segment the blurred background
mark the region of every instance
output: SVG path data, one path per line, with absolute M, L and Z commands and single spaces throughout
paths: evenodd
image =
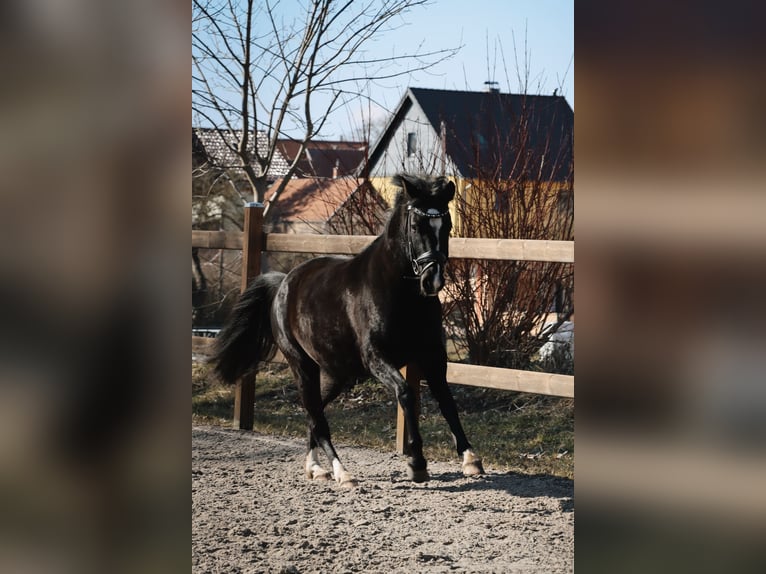
M 0 22 L 0 262 L 0 572 L 151 572 L 188 571 L 190 530 L 188 347 L 188 322 L 188 225 L 190 209 L 189 97 L 190 7 L 174 2 L 3 2 Z
M 188 224 L 191 204 L 189 60 L 190 8 L 175 2 L 29 2 L 6 2 L 0 10 L 0 71 L 0 263 L 0 572 L 184 572 L 189 565 L 190 505 Z M 576 295 L 579 317 L 576 416 L 576 563 L 583 572 L 763 571 L 761 543 L 766 522 L 766 387 L 763 374 L 766 231 L 766 80 L 763 73 L 764 38 L 759 9 L 748 2 L 580 2 L 576 11 Z
M 766 78 L 763 73 L 764 38 L 759 23 L 761 10 L 753 3 L 677 2 L 588 2 L 577 2 L 575 25 L 577 114 L 576 119 L 576 297 L 581 324 L 578 337 L 576 420 L 576 565 L 584 571 L 689 572 L 762 571 L 764 558 L 758 547 L 766 524 L 766 457 L 766 378 L 763 371 L 766 272 L 763 263 L 766 252 Z

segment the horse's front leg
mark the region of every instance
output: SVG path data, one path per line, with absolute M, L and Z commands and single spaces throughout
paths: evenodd
M 408 462 L 408 477 L 415 482 L 423 482 L 429 480 L 426 461 L 423 455 L 423 444 L 419 430 L 415 396 L 397 368 L 389 364 L 378 356 L 368 358 L 368 364 L 371 374 L 387 386 L 393 390 L 399 404 L 403 410 L 406 421 L 408 432 L 410 458 Z
M 469 476 L 484 474 L 484 470 L 481 459 L 477 456 L 467 438 L 459 418 L 455 401 L 446 379 L 447 361 L 446 352 L 441 348 L 425 355 L 432 358 L 432 361 L 422 361 L 417 364 L 426 379 L 432 394 L 436 400 L 453 436 L 458 455 L 462 458 L 462 470 L 464 475 Z

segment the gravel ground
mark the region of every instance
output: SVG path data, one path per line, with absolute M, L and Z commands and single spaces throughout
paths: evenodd
M 406 480 L 406 460 L 399 455 L 339 444 L 335 445 L 347 470 L 359 480 L 358 488 L 343 491 L 335 482 L 308 481 L 304 476 L 305 442 L 219 428 L 192 427 L 192 565 L 195 573 L 491 572 L 531 572 L 552 573 L 573 571 L 574 531 L 573 482 L 566 479 L 499 472 L 488 468 L 483 478 L 463 478 L 457 457 L 451 463 L 429 462 L 430 481 L 419 485 Z

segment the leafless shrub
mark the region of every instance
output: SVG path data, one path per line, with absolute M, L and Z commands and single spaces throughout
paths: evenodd
M 462 197 L 457 199 L 457 234 L 464 237 L 546 240 L 573 240 L 573 169 L 571 133 L 539 125 L 537 110 L 525 105 L 517 117 L 510 117 L 517 129 L 509 130 L 478 128 L 472 131 L 482 136 L 466 142 L 464 152 L 470 155 L 474 174 Z M 448 333 L 456 342 L 457 348 L 471 363 L 530 369 L 533 356 L 552 331 L 573 314 L 573 265 L 564 263 L 525 261 L 478 260 L 452 260 L 448 268 L 448 280 L 444 296 Z M 554 311 L 557 316 L 552 329 L 541 331 L 542 326 Z

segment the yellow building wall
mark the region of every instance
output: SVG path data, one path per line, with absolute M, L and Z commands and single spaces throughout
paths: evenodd
M 461 218 L 465 214 L 475 213 L 477 217 L 502 217 L 499 213 L 494 210 L 495 199 L 492 184 L 482 184 L 481 180 L 451 177 L 456 186 L 455 200 L 450 205 L 450 211 L 453 223 L 452 236 L 465 236 L 465 225 Z M 544 194 L 544 204 L 539 208 L 545 212 L 558 210 L 558 197 L 560 192 L 571 189 L 569 182 L 537 182 L 528 184 L 526 192 L 530 196 L 528 200 L 531 204 L 531 193 Z M 393 205 L 394 199 L 400 188 L 393 184 L 391 177 L 374 177 L 369 180 L 389 206 Z M 562 225 L 566 224 L 566 215 L 562 213 Z M 464 209 L 457 209 L 460 202 L 464 205 Z M 563 237 L 551 237 L 545 239 L 563 239 Z M 480 226 L 486 228 L 486 225 Z
M 508 216 L 495 209 L 495 190 L 501 187 L 493 183 L 467 179 L 461 181 L 460 196 L 463 202 L 464 208 L 460 210 L 462 216 L 485 218 L 501 217 Z M 524 202 L 532 209 L 538 210 L 542 217 L 559 217 L 562 228 L 567 227 L 568 215 L 560 210 L 559 201 L 560 193 L 568 190 L 572 192 L 571 183 L 567 182 L 530 182 L 524 190 Z M 454 216 L 456 235 L 465 236 L 465 222 Z M 471 228 L 476 229 L 486 229 L 492 227 L 485 222 L 475 221 Z M 519 201 L 519 191 L 514 188 L 510 193 L 509 202 Z M 573 239 L 570 237 L 546 237 L 541 239 Z M 511 212 L 518 207 L 512 204 L 509 208 Z M 531 239 L 523 237 L 514 239 Z M 534 199 L 533 195 L 539 196 Z

